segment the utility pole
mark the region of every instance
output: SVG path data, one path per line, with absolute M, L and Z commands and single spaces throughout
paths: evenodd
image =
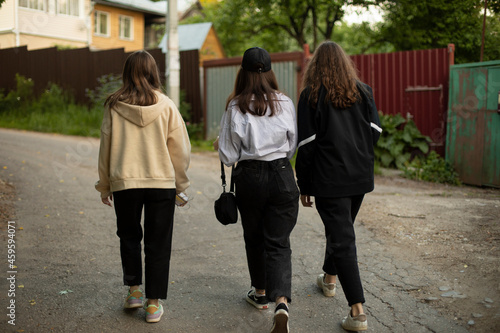
M 177 0 L 167 0 L 166 26 L 167 42 L 166 67 L 166 76 L 167 94 L 178 107 L 180 102 L 180 65 L 179 52 L 178 27 Z

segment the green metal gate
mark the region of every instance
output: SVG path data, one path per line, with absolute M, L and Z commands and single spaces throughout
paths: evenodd
M 446 159 L 454 166 L 463 182 L 472 185 L 500 187 L 500 61 L 490 61 L 492 62 L 475 63 L 451 66 L 450 73 L 449 105 L 448 112 L 446 152 Z

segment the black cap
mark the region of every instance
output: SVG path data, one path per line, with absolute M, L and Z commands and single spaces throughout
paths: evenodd
M 269 53 L 264 49 L 257 47 L 252 47 L 254 48 L 247 49 L 244 54 L 242 62 L 242 67 L 244 70 L 261 73 L 271 70 L 271 59 Z

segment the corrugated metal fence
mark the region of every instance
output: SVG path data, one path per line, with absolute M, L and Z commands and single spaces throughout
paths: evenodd
M 221 116 L 225 110 L 226 100 L 233 90 L 236 76 L 241 64 L 242 57 L 228 59 L 205 61 L 203 66 L 204 68 L 204 103 L 205 137 L 208 139 L 214 139 L 218 134 Z M 279 53 L 271 54 L 272 66 L 277 79 L 279 88 L 295 102 L 299 98 L 300 72 L 302 67 L 304 56 L 302 52 L 294 52 L 290 53 Z
M 93 90 L 98 86 L 97 78 L 109 74 L 121 75 L 125 61 L 129 54 L 122 49 L 116 49 L 100 51 L 91 51 L 87 48 L 64 50 L 59 50 L 52 48 L 28 51 L 26 46 L 7 49 L 0 49 L 0 88 L 6 92 L 15 89 L 15 77 L 16 73 L 32 79 L 34 83 L 35 94 L 40 94 L 47 86 L 49 82 L 57 84 L 73 95 L 77 103 L 86 105 L 89 101 L 85 94 L 87 88 Z M 180 84 L 186 95 L 186 101 L 191 104 L 194 122 L 201 122 L 201 101 L 200 78 L 198 51 L 180 51 L 181 73 Z M 165 77 L 165 56 L 160 49 L 147 50 L 155 59 L 159 68 L 162 81 Z
M 201 91 L 200 82 L 201 84 L 199 61 L 199 50 L 192 50 L 188 51 L 180 51 L 180 88 L 185 94 L 185 101 L 189 103 L 191 107 L 190 111 L 191 115 L 191 121 L 194 123 L 198 123 L 202 122 L 203 114 L 202 114 Z
M 432 138 L 434 149 L 443 156 L 446 133 L 446 114 L 448 95 L 449 67 L 452 63 L 453 47 L 449 48 L 366 55 L 357 55 L 352 57 L 360 73 L 361 79 L 373 88 L 378 109 L 388 114 L 411 115 L 422 133 Z M 86 88 L 95 89 L 98 84 L 97 79 L 106 74 L 121 74 L 124 62 L 128 54 L 121 49 L 92 52 L 88 48 L 68 50 L 58 50 L 54 48 L 30 51 L 25 47 L 0 49 L 0 89 L 7 91 L 15 88 L 15 74 L 18 73 L 34 80 L 36 94 L 44 90 L 50 81 L 73 93 L 77 102 L 88 103 L 85 93 Z M 184 51 L 180 53 L 181 67 L 181 88 L 186 94 L 186 101 L 191 104 L 192 122 L 205 122 L 205 136 L 210 139 L 216 136 L 226 100 L 233 88 L 235 77 L 241 62 L 241 57 L 204 62 L 204 97 L 202 102 L 200 91 L 199 55 L 197 51 Z M 272 54 L 273 69 L 277 77 L 280 89 L 290 96 L 295 103 L 299 97 L 300 82 L 305 56 L 302 52 Z M 157 62 L 164 78 L 165 66 L 164 55 L 160 49 L 149 50 Z
M 86 88 L 95 89 L 98 84 L 97 78 L 107 74 L 121 75 L 124 63 L 130 53 L 125 53 L 123 49 L 116 49 L 94 52 L 87 48 L 64 50 L 59 50 L 52 48 L 28 51 L 26 46 L 0 50 L 0 88 L 7 91 L 15 88 L 15 77 L 16 73 L 32 79 L 34 83 L 35 94 L 41 93 L 47 86 L 49 82 L 57 84 L 73 95 L 77 103 L 85 104 L 89 101 L 85 95 Z M 148 50 L 156 60 L 161 72 L 165 72 L 165 59 L 160 49 Z
M 361 80 L 373 87 L 376 102 L 378 109 L 387 114 L 399 114 L 412 117 L 423 134 L 431 137 L 433 148 L 439 153 L 444 155 L 446 120 L 446 111 L 448 96 L 448 90 L 450 55 L 447 48 L 439 49 L 400 52 L 380 54 L 358 55 L 351 57 L 359 70 Z M 209 61 L 204 62 L 205 80 L 204 94 L 205 98 L 204 109 L 206 132 L 206 137 L 211 139 L 217 136 L 220 121 L 225 105 L 226 99 L 232 91 L 237 71 L 241 63 L 241 57 L 228 59 Z M 301 77 L 305 56 L 302 52 L 272 54 L 273 68 L 278 79 L 280 89 L 289 95 L 295 103 L 298 101 Z
M 359 71 L 361 80 L 371 86 L 374 91 L 374 96 L 378 109 L 386 114 L 399 114 L 412 117 L 420 131 L 431 138 L 433 149 L 443 156 L 446 137 L 446 122 L 450 65 L 453 65 L 453 45 L 448 48 L 400 52 L 379 54 L 357 55 L 352 57 Z

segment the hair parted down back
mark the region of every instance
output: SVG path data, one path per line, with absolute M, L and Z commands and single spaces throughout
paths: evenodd
M 226 110 L 232 100 L 234 100 L 243 114 L 248 113 L 258 116 L 264 116 L 269 108 L 270 112 L 268 116 L 272 116 L 280 111 L 276 98 L 276 94 L 278 93 L 278 84 L 274 73 L 272 70 L 260 73 L 248 71 L 242 68 L 240 68 L 237 75 L 233 91 L 228 98 L 226 104 Z
M 310 88 L 309 101 L 311 107 L 316 108 L 319 95 L 319 91 L 322 84 L 326 89 L 325 103 L 330 102 L 336 108 L 342 109 L 350 107 L 361 97 L 356 84 L 359 79 L 354 64 L 350 58 L 338 44 L 327 40 L 318 46 L 308 64 L 304 75 L 302 89 Z
M 124 102 L 130 104 L 144 106 L 154 105 L 157 101 L 157 96 L 155 91 L 161 91 L 161 82 L 159 76 L 159 71 L 155 60 L 149 52 L 143 50 L 132 52 L 127 59 L 125 63 L 122 75 L 123 84 L 121 88 L 107 97 L 104 105 L 111 109 L 115 106 L 118 101 Z

